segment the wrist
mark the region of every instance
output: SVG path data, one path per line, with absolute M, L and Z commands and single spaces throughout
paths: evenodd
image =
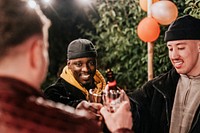
M 118 129 L 112 132 L 113 133 L 134 133 L 133 130 L 126 128 L 121 128 L 119 129 Z

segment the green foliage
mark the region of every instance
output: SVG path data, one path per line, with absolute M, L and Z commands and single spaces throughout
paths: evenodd
M 84 12 L 76 7 L 76 10 L 72 9 L 72 6 L 68 4 L 58 4 L 59 7 L 55 9 L 58 15 L 52 16 L 52 12 L 45 9 L 49 17 L 52 21 L 52 27 L 50 30 L 50 35 L 49 39 L 50 45 L 49 49 L 50 55 L 50 64 L 47 79 L 43 85 L 43 89 L 44 88 L 53 82 L 57 78 L 57 74 L 62 66 L 66 60 L 66 45 L 71 41 L 76 38 L 83 37 L 89 38 L 96 46 L 99 54 L 98 59 L 98 67 L 100 71 L 104 74 L 107 67 L 111 67 L 116 74 L 117 82 L 124 88 L 130 89 L 134 89 L 141 86 L 145 82 L 147 81 L 147 44 L 141 41 L 138 37 L 136 31 L 138 23 L 145 17 L 147 16 L 147 13 L 142 10 L 139 5 L 139 0 L 96 0 L 100 2 L 92 8 L 92 10 L 87 9 L 87 13 L 83 14 Z M 171 68 L 171 64 L 168 58 L 168 55 L 166 45 L 163 40 L 164 32 L 168 26 L 164 26 L 160 25 L 161 31 L 159 38 L 154 43 L 154 77 L 166 71 Z M 200 19 L 200 0 L 173 0 L 177 7 L 179 12 L 179 16 L 183 14 L 190 14 Z M 68 9 L 64 6 L 62 5 L 68 5 Z M 91 28 L 90 22 L 94 25 Z M 79 30 L 76 28 L 79 27 Z
M 195 17 L 200 19 L 200 0 L 186 0 L 186 2 L 187 8 L 183 11 Z
M 106 68 L 111 67 L 116 74 L 116 78 L 119 85 L 120 86 L 126 89 L 134 89 L 141 86 L 145 82 L 147 81 L 147 62 L 148 58 L 147 53 L 147 44 L 143 42 L 138 38 L 137 33 L 137 26 L 141 19 L 147 16 L 146 12 L 145 12 L 140 8 L 138 0 L 121 0 L 117 2 L 115 1 L 102 1 L 97 5 L 96 5 L 99 18 L 90 16 L 91 21 L 96 29 L 95 32 L 91 31 L 84 31 L 86 36 L 92 40 L 95 44 L 98 51 L 98 66 L 99 70 L 103 73 L 105 72 Z M 168 70 L 171 68 L 171 64 L 168 58 L 168 55 L 166 45 L 163 41 L 164 32 L 168 26 L 161 26 L 161 32 L 160 36 L 156 42 L 154 42 L 154 76 L 155 76 Z M 175 1 L 179 7 L 179 12 L 183 10 L 184 2 L 180 1 Z

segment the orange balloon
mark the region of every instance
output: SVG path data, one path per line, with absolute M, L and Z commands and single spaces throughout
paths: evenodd
M 177 17 L 178 15 L 178 11 L 177 6 L 172 2 L 167 0 L 164 0 L 157 2 L 153 4 L 152 3 L 151 10 L 151 14 L 153 18 L 157 20 L 157 22 L 163 25 L 167 25 L 174 21 Z
M 137 33 L 140 39 L 145 42 L 152 42 L 156 40 L 159 36 L 160 32 L 160 27 L 156 20 L 151 17 L 146 17 L 142 19 L 139 24 L 137 28 Z
M 149 0 L 140 0 L 139 3 L 139 4 L 142 9 L 142 10 L 147 11 L 148 1 Z M 160 0 L 152 0 L 152 4 L 158 1 Z

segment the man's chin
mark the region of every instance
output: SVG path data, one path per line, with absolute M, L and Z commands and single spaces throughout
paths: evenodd
M 82 81 L 81 84 L 85 86 L 86 85 L 90 84 L 90 81 Z
M 186 74 L 186 72 L 185 71 L 180 69 L 176 69 L 177 73 L 182 74 Z
M 80 83 L 84 86 L 87 86 L 91 84 L 91 81 L 83 81 Z

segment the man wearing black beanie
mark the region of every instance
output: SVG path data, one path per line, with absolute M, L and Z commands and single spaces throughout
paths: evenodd
M 71 42 L 68 46 L 67 51 L 67 64 L 63 69 L 56 82 L 51 85 L 44 90 L 44 94 L 47 98 L 56 102 L 58 102 L 71 106 L 75 108 L 83 108 L 89 111 L 89 107 L 91 107 L 95 108 L 92 110 L 96 111 L 95 110 L 99 111 L 99 110 L 102 106 L 103 105 L 94 104 L 91 106 L 89 102 L 89 90 L 93 88 L 96 92 L 101 93 L 105 87 L 106 83 L 104 78 L 101 73 L 97 70 L 97 61 L 96 63 L 97 54 L 96 50 L 92 42 L 87 39 L 76 39 Z M 98 121 L 101 123 L 101 117 Z
M 67 64 L 63 69 L 57 81 L 46 89 L 45 89 L 44 93 L 47 98 L 57 102 L 59 102 L 75 107 L 82 101 L 84 100 L 88 100 L 89 90 L 90 89 L 96 89 L 98 93 L 99 92 L 103 92 L 102 91 L 105 87 L 106 83 L 104 78 L 100 72 L 96 69 L 97 65 L 96 61 L 97 53 L 95 48 L 92 42 L 86 39 L 76 39 L 71 42 L 68 46 L 67 51 Z
M 122 121 L 116 120 L 117 124 L 113 122 L 113 118 L 120 117 L 113 113 L 110 115 L 108 111 L 99 103 L 93 103 L 89 102 L 89 90 L 93 88 L 97 95 L 102 92 L 106 85 L 105 79 L 102 75 L 97 69 L 97 63 L 96 59 L 97 57 L 97 53 L 95 48 L 92 42 L 87 39 L 76 39 L 71 42 L 68 46 L 67 51 L 67 65 L 63 69 L 59 77 L 56 82 L 45 89 L 44 94 L 47 98 L 53 100 L 53 101 L 62 103 L 66 105 L 70 105 L 78 110 L 85 110 L 87 115 L 90 119 L 94 119 L 97 120 L 98 124 L 102 127 L 104 132 L 108 132 L 131 133 L 132 123 L 132 119 L 130 110 L 130 106 L 128 102 L 119 106 L 123 107 L 123 111 L 119 111 L 122 115 L 119 116 L 122 118 L 127 118 L 126 121 Z M 101 110 L 104 114 L 99 114 Z M 102 124 L 106 124 L 108 126 L 102 126 Z M 104 123 L 103 121 L 102 115 L 104 118 Z M 125 108 L 129 108 L 128 110 Z M 98 102 L 100 101 L 95 101 Z
M 178 18 L 170 25 L 168 29 L 165 33 L 165 37 L 164 39 L 167 43 L 169 57 L 173 67 L 170 71 L 154 78 L 146 83 L 142 88 L 135 91 L 129 94 L 130 101 L 133 115 L 134 122 L 133 124 L 135 133 L 200 133 L 200 67 L 200 19 L 195 18 L 189 15 L 185 15 Z

